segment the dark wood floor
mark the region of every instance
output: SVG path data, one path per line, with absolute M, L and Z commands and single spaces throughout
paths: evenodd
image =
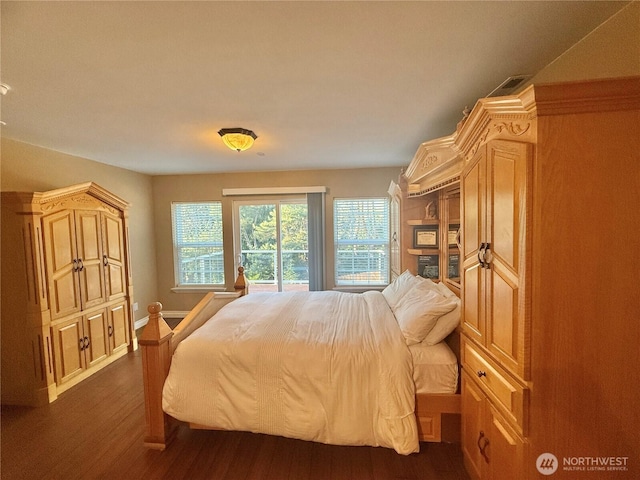
M 135 352 L 119 360 L 60 396 L 54 403 L 40 408 L 2 407 L 0 475 L 2 479 L 192 479 L 263 479 L 286 480 L 374 479 L 379 480 L 402 479 L 428 480 L 469 479 L 463 468 L 459 445 L 421 443 L 421 453 L 408 456 L 397 455 L 393 450 L 382 448 L 332 446 L 250 433 L 201 431 L 180 427 L 178 436 L 166 451 L 158 452 L 143 448 L 144 413 L 140 353 Z

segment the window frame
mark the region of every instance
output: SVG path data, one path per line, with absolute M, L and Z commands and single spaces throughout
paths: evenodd
M 375 289 L 382 288 L 389 284 L 390 274 L 390 214 L 388 197 L 342 197 L 333 199 L 333 228 L 334 260 L 334 284 L 336 289 Z M 369 239 L 360 245 L 379 245 L 385 249 L 383 253 L 385 264 L 384 270 L 378 270 L 381 278 L 377 281 L 372 280 L 366 281 L 359 279 L 348 281 L 339 278 L 339 246 L 340 242 L 345 243 L 345 239 L 338 239 L 339 232 L 337 223 L 339 219 L 338 205 L 342 202 L 368 202 L 374 201 L 379 202 L 385 213 L 385 218 L 381 224 L 380 228 L 383 228 L 386 233 L 381 239 Z
M 207 201 L 197 201 L 193 202 L 177 201 L 171 202 L 171 211 L 172 245 L 174 261 L 174 286 L 173 291 L 213 290 L 224 290 L 226 281 L 225 272 L 224 237 L 223 212 L 222 202 L 218 200 L 211 200 Z M 178 238 L 178 228 L 177 205 L 214 205 L 218 207 L 220 213 L 219 220 L 221 230 L 219 236 L 220 240 L 213 242 L 203 242 L 195 244 L 185 243 L 179 243 Z M 180 249 L 184 246 L 196 246 L 203 247 L 214 246 L 219 247 L 221 251 L 222 267 L 222 283 L 182 283 L 183 273 L 180 264 Z
M 236 268 L 245 262 L 240 258 L 242 254 L 240 234 L 240 209 L 242 206 L 265 205 L 274 205 L 276 217 L 276 260 L 277 266 L 274 280 L 279 292 L 284 290 L 284 281 L 282 269 L 283 262 L 282 258 L 281 213 L 281 209 L 283 205 L 297 204 L 308 206 L 306 196 L 290 195 L 285 196 L 263 197 L 259 196 L 255 199 L 244 197 L 238 200 L 233 200 L 233 233 L 234 255 L 234 268 Z M 307 223 L 308 221 L 308 210 L 307 212 Z M 309 285 L 309 281 L 307 281 L 307 286 Z M 307 255 L 309 254 L 307 249 Z

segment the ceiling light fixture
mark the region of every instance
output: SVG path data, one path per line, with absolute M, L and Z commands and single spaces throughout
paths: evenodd
M 231 149 L 240 152 L 249 149 L 253 144 L 257 136 L 252 130 L 241 128 L 224 128 L 218 131 L 219 135 L 221 136 L 224 143 Z

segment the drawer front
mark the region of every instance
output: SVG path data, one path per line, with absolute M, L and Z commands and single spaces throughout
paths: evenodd
M 462 359 L 463 367 L 467 372 L 473 378 L 501 412 L 514 423 L 519 433 L 523 435 L 527 434 L 527 422 L 528 389 L 522 386 L 510 377 L 508 373 L 489 358 L 485 356 L 467 340 L 463 338 Z

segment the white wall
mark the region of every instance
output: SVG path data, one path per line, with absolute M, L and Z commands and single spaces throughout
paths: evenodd
M 640 1 L 635 1 L 609 19 L 535 75 L 529 83 L 550 83 L 591 79 L 622 77 L 640 75 Z
M 326 213 L 325 240 L 326 282 L 327 288 L 332 288 L 334 275 L 333 232 L 333 198 L 350 197 L 386 197 L 390 181 L 398 179 L 400 168 L 396 167 L 357 169 L 265 172 L 191 175 L 154 176 L 153 181 L 157 253 L 159 300 L 167 311 L 182 311 L 191 309 L 204 294 L 198 293 L 177 293 L 170 290 L 175 286 L 171 216 L 171 201 L 221 201 L 223 212 L 225 275 L 227 289 L 231 290 L 235 279 L 234 264 L 232 212 L 234 197 L 222 197 L 222 188 L 254 188 L 308 186 L 328 186 L 325 205 Z

